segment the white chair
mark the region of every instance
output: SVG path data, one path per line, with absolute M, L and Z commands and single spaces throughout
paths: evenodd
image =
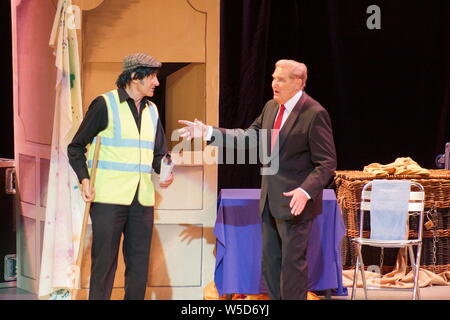
M 423 218 L 425 195 L 423 186 L 419 183 L 402 180 L 375 180 L 364 185 L 361 196 L 359 237 L 352 239 L 356 247 L 357 259 L 353 281 L 353 287 L 351 299 L 355 298 L 358 275 L 359 270 L 362 276 L 365 298 L 368 299 L 367 291 L 376 289 L 389 290 L 404 290 L 413 291 L 413 300 L 420 299 L 419 276 L 419 271 L 422 243 L 422 234 Z M 362 246 L 368 246 L 384 248 L 407 248 L 410 257 L 411 265 L 414 275 L 414 289 L 383 288 L 377 287 L 367 287 L 362 254 Z M 417 230 L 410 232 L 409 227 L 410 216 L 417 216 Z M 371 221 L 369 229 L 363 232 L 364 220 L 368 212 L 371 216 Z M 394 210 L 399 211 L 394 213 L 400 218 L 391 223 L 385 223 L 392 218 Z M 383 188 L 377 187 L 376 195 L 373 191 L 374 184 L 379 186 L 382 182 Z M 416 254 L 414 258 L 413 246 L 417 246 Z M 402 184 L 403 191 L 398 190 L 399 184 Z M 400 207 L 405 208 L 404 213 L 399 209 Z M 387 210 L 380 210 L 380 208 L 387 208 Z M 385 195 L 387 200 L 382 200 Z M 409 195 L 406 193 L 409 188 Z M 404 223 L 403 227 L 399 224 Z M 397 209 L 390 209 L 393 207 Z

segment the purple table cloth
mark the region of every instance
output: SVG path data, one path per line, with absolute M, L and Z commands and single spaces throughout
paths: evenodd
M 214 230 L 216 238 L 216 263 L 214 281 L 220 295 L 225 294 L 257 294 L 266 293 L 266 289 L 263 281 L 261 269 L 262 243 L 261 220 L 259 213 L 259 207 L 260 189 L 222 189 L 219 196 L 218 212 Z M 345 226 L 336 199 L 334 191 L 326 188 L 323 192 L 323 212 L 314 219 L 309 240 L 307 253 L 309 276 L 309 291 L 315 291 L 332 290 L 334 295 L 347 295 L 347 290 L 342 284 L 341 241 L 345 234 Z

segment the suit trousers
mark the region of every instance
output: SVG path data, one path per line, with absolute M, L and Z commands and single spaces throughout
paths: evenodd
M 117 265 L 121 237 L 123 233 L 123 253 L 125 265 L 125 300 L 143 300 L 145 296 L 151 243 L 154 217 L 154 208 L 143 206 L 137 201 L 137 192 L 130 206 L 100 203 L 92 203 L 90 214 L 92 223 L 93 237 L 91 260 L 92 258 L 89 300 L 108 300 L 111 296 Z
M 271 215 L 267 199 L 263 212 L 262 219 L 262 234 L 263 240 L 262 269 L 268 292 L 270 299 L 275 300 L 306 300 L 308 288 L 308 272 L 306 251 L 307 252 L 308 239 L 312 224 L 312 219 L 301 215 L 289 220 L 276 219 Z

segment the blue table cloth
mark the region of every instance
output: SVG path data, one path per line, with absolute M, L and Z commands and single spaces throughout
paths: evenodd
M 214 230 L 216 238 L 216 263 L 214 281 L 220 295 L 225 294 L 257 294 L 266 293 L 261 270 L 262 244 L 261 217 L 259 213 L 259 207 L 260 189 L 222 189 L 219 196 L 218 212 Z M 307 255 L 309 275 L 309 291 L 315 291 L 332 290 L 334 295 L 347 295 L 347 289 L 342 286 L 341 241 L 345 234 L 345 226 L 336 199 L 334 191 L 326 188 L 323 192 L 323 212 L 314 219 L 308 245 Z

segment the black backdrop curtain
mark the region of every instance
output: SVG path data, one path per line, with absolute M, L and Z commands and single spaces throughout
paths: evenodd
M 399 0 L 394 1 L 356 0 L 242 0 L 238 1 L 221 0 L 221 40 L 219 125 L 226 128 L 247 128 L 259 114 L 266 101 L 272 98 L 271 77 L 276 61 L 283 58 L 293 59 L 304 62 L 308 67 L 309 75 L 306 91 L 329 111 L 332 120 L 338 159 L 338 170 L 362 170 L 363 166 L 373 162 L 389 163 L 402 156 L 409 156 L 425 167 L 433 169 L 436 155 L 443 152 L 445 142 L 450 141 L 450 0 L 415 1 Z M 260 186 L 259 166 L 255 165 L 227 165 L 219 165 L 219 188 L 256 188 Z M 378 5 L 381 11 L 381 30 L 369 30 L 365 24 L 370 15 L 366 11 L 370 5 Z

